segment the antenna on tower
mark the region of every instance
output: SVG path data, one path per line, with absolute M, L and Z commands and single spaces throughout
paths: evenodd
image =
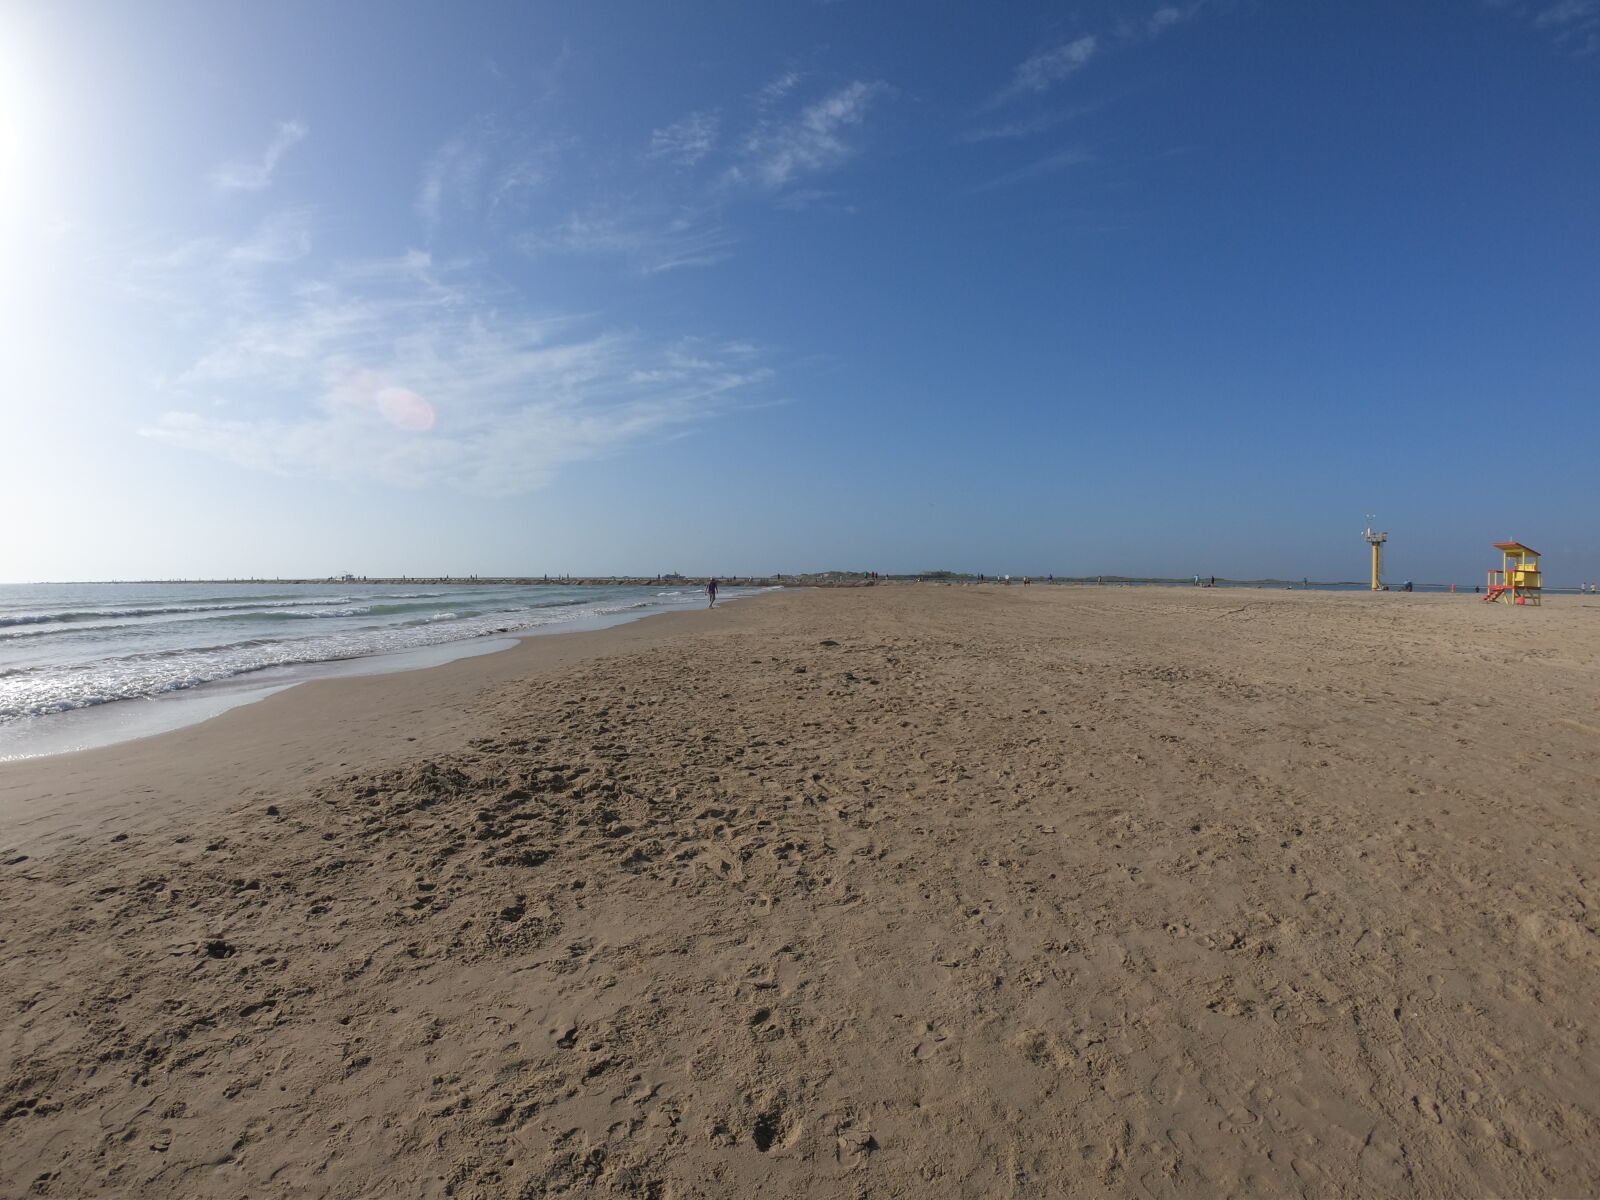
M 1371 590 L 1375 592 L 1381 590 L 1381 572 L 1382 546 L 1387 541 L 1388 533 L 1384 531 L 1376 531 L 1373 527 L 1375 519 L 1374 514 L 1367 514 L 1367 527 L 1362 534 L 1371 548 Z

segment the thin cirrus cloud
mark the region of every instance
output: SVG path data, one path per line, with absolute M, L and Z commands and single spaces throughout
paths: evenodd
M 228 248 L 227 258 L 236 264 L 277 264 L 293 262 L 304 257 L 310 252 L 312 240 L 312 210 L 307 207 L 298 207 L 268 216 L 248 235 Z
M 260 155 L 253 158 L 233 160 L 215 169 L 211 176 L 212 185 L 221 191 L 260 191 L 270 186 L 278 166 L 284 156 L 307 136 L 308 128 L 298 120 L 282 121 L 277 125 L 272 139 Z
M 720 115 L 714 112 L 695 112 L 666 127 L 655 130 L 651 136 L 648 157 L 681 167 L 694 167 L 709 155 L 715 147 L 720 125 Z
M 890 89 L 884 82 L 856 80 L 839 88 L 787 119 L 762 121 L 745 137 L 742 161 L 729 168 L 726 177 L 729 182 L 752 184 L 770 190 L 781 189 L 802 177 L 834 169 L 853 157 L 859 150 L 846 131 L 863 123 L 873 102 Z
M 756 94 L 756 105 L 761 108 L 768 108 L 782 101 L 797 87 L 804 77 L 799 71 L 788 70 L 770 80 L 760 88 Z
M 1600 0 L 1559 0 L 1553 4 L 1537 12 L 1532 19 L 1536 28 L 1549 30 L 1566 28 L 1600 16 Z
M 185 329 L 241 305 L 256 303 L 265 279 L 282 283 L 282 269 L 307 257 L 312 252 L 315 212 L 311 206 L 298 206 L 269 214 L 240 236 L 210 234 L 177 239 L 161 234 L 138 234 L 101 243 L 96 253 L 114 268 L 95 276 L 95 287 L 103 294 L 121 302 L 166 312 Z
M 169 385 L 170 408 L 139 432 L 149 439 L 261 471 L 416 488 L 440 486 L 500 497 L 533 490 L 550 483 L 562 468 L 677 433 L 737 407 L 773 376 L 750 346 L 695 339 L 653 341 L 639 335 L 591 328 L 587 320 L 528 312 L 463 266 L 437 266 L 427 254 L 414 252 L 399 259 L 342 268 L 329 277 L 300 280 L 265 311 L 256 306 L 222 321 L 204 352 Z
M 755 403 L 775 376 L 761 350 L 713 338 L 664 338 L 606 328 L 599 320 L 537 312 L 478 257 L 446 263 L 418 250 L 395 259 L 319 263 L 311 257 L 313 209 L 279 211 L 239 237 L 196 239 L 179 253 L 148 257 L 141 286 L 173 298 L 193 336 L 186 366 L 165 378 L 140 434 L 166 446 L 273 473 L 507 496 L 545 486 L 566 467 L 658 440 Z M 724 223 L 736 190 L 809 204 L 831 201 L 814 183 L 861 153 L 860 129 L 889 86 L 869 79 L 849 82 L 800 101 L 800 74 L 788 71 L 752 98 L 743 136 L 726 138 L 719 110 L 701 109 L 653 132 L 645 158 L 686 172 L 633 203 L 593 202 L 568 194 L 566 219 L 530 229 L 528 195 L 546 188 L 559 146 L 537 147 L 489 115 L 469 123 L 433 151 L 424 162 L 413 205 L 425 238 L 446 226 L 536 255 L 610 255 L 650 275 L 720 261 L 736 240 Z M 263 187 L 302 130 L 275 143 L 260 160 L 230 167 L 228 187 Z
M 1180 6 L 1175 4 L 1163 5 L 1142 20 L 1127 18 L 1119 26 L 1118 31 L 1124 38 L 1155 38 L 1195 16 L 1201 8 L 1201 0 L 1193 0 L 1189 4 Z
M 516 239 L 516 246 L 533 258 L 551 254 L 613 256 L 628 260 L 643 274 L 649 275 L 690 267 L 713 265 L 727 258 L 736 240 L 726 229 L 696 211 L 667 214 L 655 211 L 613 211 L 597 206 L 572 213 L 554 227 L 525 232 Z
M 468 206 L 476 194 L 489 156 L 481 131 L 468 130 L 451 137 L 433 153 L 425 165 L 415 204 L 417 213 L 429 228 L 437 227 L 450 210 Z
M 1534 28 L 1550 36 L 1557 45 L 1575 54 L 1586 55 L 1600 51 L 1600 0 L 1557 0 L 1552 4 L 1540 6 L 1531 16 Z
M 1093 156 L 1084 151 L 1076 149 L 1065 149 L 1041 157 L 1025 165 L 1002 174 L 972 189 L 975 193 L 1010 187 L 1047 177 L 1092 161 Z
M 531 197 L 549 187 L 565 143 L 559 138 L 538 140 L 505 131 L 493 117 L 480 117 L 469 123 L 434 150 L 426 160 L 413 206 L 425 229 L 432 234 L 447 222 L 503 215 L 520 211 Z
M 1095 111 L 1102 106 L 1098 102 L 1038 113 L 1030 117 L 977 127 L 960 134 L 956 140 L 967 143 L 1024 139 L 1041 134 Z
M 1183 11 L 1174 6 L 1166 6 L 1156 10 L 1148 20 L 1148 27 L 1151 33 L 1158 33 L 1165 29 L 1182 21 L 1185 15 Z
M 713 110 L 698 110 L 652 132 L 645 158 L 687 172 L 715 156 L 716 173 L 650 185 L 646 199 L 629 205 L 601 202 L 575 206 L 562 221 L 523 231 L 514 241 L 529 256 L 568 255 L 612 256 L 629 262 L 643 275 L 724 262 L 738 240 L 725 223 L 729 203 L 739 189 L 770 194 L 780 207 L 803 208 L 831 198 L 833 194 L 801 186 L 803 180 L 838 168 L 860 151 L 849 131 L 863 124 L 871 106 L 889 87 L 877 81 L 853 81 L 783 115 L 776 111 L 803 78 L 793 70 L 769 82 L 755 97 L 752 124 L 739 139 L 722 139 L 722 114 Z
M 1087 66 L 1110 47 L 1154 39 L 1194 17 L 1202 8 L 1203 0 L 1191 0 L 1187 5 L 1165 4 L 1140 17 L 1126 16 L 1103 37 L 1091 32 L 1033 54 L 1014 68 L 1010 82 L 976 111 L 987 116 L 987 122 L 958 134 L 956 140 L 965 143 L 1005 142 L 1034 137 L 1098 109 L 1105 101 L 1040 111 L 1037 102 Z M 1009 187 L 1054 175 L 1090 161 L 1093 155 L 1077 148 L 1059 149 L 992 178 L 971 190 L 980 192 Z M 994 111 L 1021 112 L 1008 120 Z M 1030 112 L 1027 101 L 1035 101 Z
M 986 107 L 993 108 L 1023 97 L 1044 95 L 1062 81 L 1086 67 L 1099 50 L 1100 42 L 1096 35 L 1089 34 L 1032 55 L 1015 68 L 1010 84 L 995 95 Z
M 1154 39 L 1196 16 L 1202 8 L 1202 0 L 1191 0 L 1186 5 L 1168 4 L 1158 7 L 1142 17 L 1125 16 L 1112 27 L 1106 38 L 1090 32 L 1033 54 L 1014 68 L 1011 81 L 982 105 L 983 111 L 990 111 L 1021 100 L 1045 95 L 1067 79 L 1081 71 L 1118 41 L 1135 42 Z M 1047 115 L 1032 121 L 1006 123 L 968 136 L 962 140 L 977 141 L 1022 136 L 1059 122 Z M 1563 0 L 1572 3 L 1600 3 L 1600 0 Z

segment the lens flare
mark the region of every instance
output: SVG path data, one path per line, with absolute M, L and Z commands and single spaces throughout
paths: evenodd
M 425 432 L 433 427 L 436 417 L 434 410 L 427 400 L 417 393 L 405 388 L 392 386 L 383 388 L 376 394 L 375 401 L 379 413 L 398 429 L 408 432 Z

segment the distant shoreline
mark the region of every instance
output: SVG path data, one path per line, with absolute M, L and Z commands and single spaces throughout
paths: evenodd
M 393 576 L 267 577 L 73 580 L 25 581 L 0 586 L 184 586 L 207 585 L 246 586 L 466 586 L 639 587 L 704 586 L 712 576 L 497 576 L 405 575 Z M 714 575 L 724 587 L 855 587 L 893 584 L 1034 585 L 1195 587 L 1195 577 L 1158 577 L 1113 575 L 1043 576 L 968 574 L 943 571 L 889 575 L 864 572 L 833 571 L 756 576 Z M 1202 576 L 1199 585 L 1232 588 L 1287 588 L 1317 590 L 1369 590 L 1366 580 L 1334 581 L 1276 578 L 1235 578 Z M 1416 591 L 1448 592 L 1453 589 L 1470 594 L 1480 581 L 1417 582 L 1413 583 Z M 1582 594 L 1578 585 L 1546 586 L 1545 592 Z M 1391 582 L 1385 590 L 1400 590 L 1399 582 Z

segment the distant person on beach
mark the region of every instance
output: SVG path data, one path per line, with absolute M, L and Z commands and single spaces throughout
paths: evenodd
M 706 585 L 706 590 L 708 597 L 708 607 L 714 608 L 717 596 L 718 584 L 716 578 L 711 578 Z

